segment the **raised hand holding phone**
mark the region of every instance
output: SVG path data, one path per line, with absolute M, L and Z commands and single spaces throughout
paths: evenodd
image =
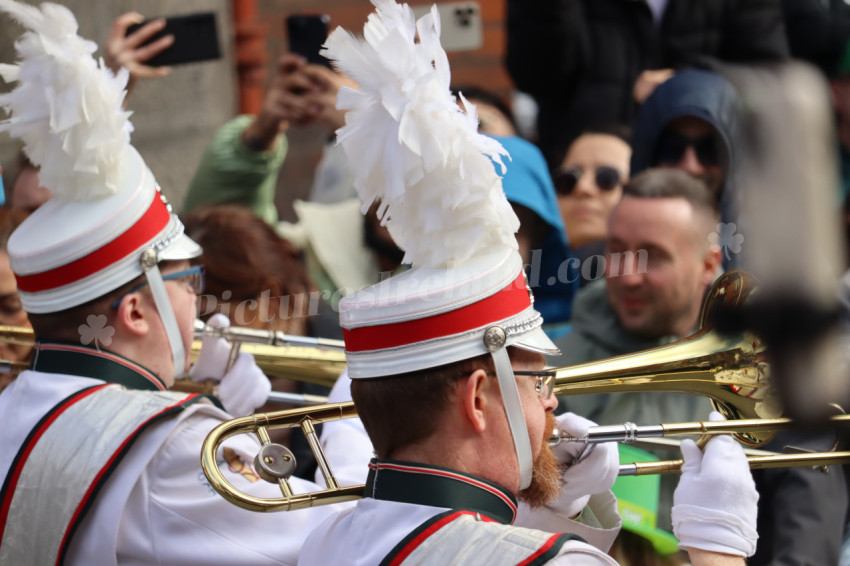
M 301 14 L 292 14 L 285 19 L 285 27 L 288 39 L 290 52 L 302 56 L 310 63 L 331 67 L 329 60 L 319 53 L 328 35 L 329 15 Z
M 152 20 L 140 26 L 146 19 L 138 12 L 127 12 L 117 17 L 113 22 L 104 47 L 104 60 L 106 64 L 112 71 L 117 73 L 120 68 L 124 67 L 130 72 L 130 84 L 139 79 L 164 77 L 170 73 L 170 67 L 154 67 L 145 63 L 173 44 L 175 38 L 171 35 L 165 35 L 151 42 L 151 38 L 165 27 L 165 20 L 161 18 Z M 137 26 L 132 33 L 127 33 L 130 26 Z
M 148 66 L 155 67 L 194 63 L 221 58 L 215 12 L 202 12 L 155 19 L 131 24 L 126 29 L 126 36 L 133 36 L 154 22 L 164 22 L 164 24 L 157 23 L 158 31 L 148 28 L 149 36 L 140 39 L 139 47 L 158 45 L 157 52 L 144 61 Z M 168 36 L 172 37 L 170 45 L 164 47 L 157 42 Z

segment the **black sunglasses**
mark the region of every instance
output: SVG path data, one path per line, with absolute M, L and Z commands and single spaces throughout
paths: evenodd
M 716 135 L 710 134 L 695 138 L 690 137 L 674 132 L 666 132 L 659 141 L 656 163 L 663 164 L 678 163 L 684 155 L 687 148 L 692 147 L 696 154 L 697 158 L 703 165 L 714 166 L 720 165 L 722 151 L 720 141 Z
M 578 167 L 558 168 L 553 175 L 553 181 L 557 194 L 563 196 L 568 196 L 573 192 L 579 181 L 584 173 L 584 169 Z M 600 190 L 606 192 L 613 190 L 621 184 L 621 176 L 619 171 L 614 167 L 602 165 L 595 169 L 595 183 Z

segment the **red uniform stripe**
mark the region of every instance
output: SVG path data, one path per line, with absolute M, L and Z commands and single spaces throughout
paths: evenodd
M 0 507 L 0 541 L 2 541 L 9 511 L 17 483 L 30 454 L 43 434 L 60 415 L 71 406 L 80 400 L 108 385 L 108 383 L 103 385 L 87 389 L 67 399 L 65 403 L 54 411 L 29 438 L 27 445 L 21 455 L 15 467 L 9 471 L 10 476 L 5 499 Z
M 156 237 L 166 226 L 170 219 L 170 213 L 156 191 L 152 202 L 141 218 L 119 236 L 92 252 L 74 261 L 47 271 L 25 275 L 16 275 L 18 290 L 31 293 L 46 291 L 64 286 L 88 277 L 122 259 Z
M 394 323 L 343 330 L 346 351 L 355 352 L 387 349 L 461 333 L 485 326 L 495 320 L 501 320 L 520 313 L 531 305 L 531 302 L 524 276 L 521 272 L 514 281 L 493 295 L 461 308 L 426 318 Z
M 419 546 L 432 535 L 449 523 L 464 515 L 475 515 L 475 513 L 468 511 L 459 511 L 445 517 L 434 523 L 420 533 L 405 546 L 390 562 L 390 566 L 398 566 Z M 484 515 L 480 517 L 482 521 L 491 522 L 495 522 Z
M 560 538 L 561 534 L 555 534 L 548 539 L 536 552 L 523 561 L 517 564 L 517 566 L 525 566 L 531 563 L 539 557 L 550 550 L 558 539 Z
M 487 484 L 461 474 L 456 474 L 446 470 L 438 470 L 434 469 L 400 465 L 387 463 L 374 464 L 370 463 L 369 468 L 378 470 L 381 469 L 390 469 L 446 477 L 466 483 L 487 491 L 499 498 L 509 506 L 512 510 L 515 518 L 517 512 L 517 508 L 513 501 L 500 491 Z
M 189 402 L 197 396 L 197 394 L 191 394 L 155 414 L 142 423 L 127 437 L 97 474 L 90 485 L 75 511 L 69 523 L 59 548 L 56 564 L 60 565 L 63 556 L 65 547 L 68 542 L 70 533 L 77 520 L 88 501 L 92 493 L 99 484 L 105 473 L 111 468 L 118 457 L 125 449 L 128 443 L 135 438 L 139 431 L 143 429 L 152 421 L 156 419 L 163 414 Z
M 39 347 L 40 352 L 49 350 L 75 352 L 97 357 L 104 358 L 128 368 L 147 380 L 160 390 L 164 391 L 168 389 L 162 381 L 148 370 L 142 366 L 129 361 L 104 350 L 100 351 L 94 351 L 88 348 L 62 344 L 42 343 Z

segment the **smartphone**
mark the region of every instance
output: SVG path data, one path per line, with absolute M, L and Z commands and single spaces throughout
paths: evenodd
M 319 53 L 328 37 L 329 15 L 293 14 L 286 18 L 286 27 L 289 43 L 290 52 L 303 56 L 309 63 L 320 64 L 331 68 L 331 62 Z
M 216 15 L 213 11 L 167 17 L 165 27 L 146 41 L 146 45 L 166 35 L 174 35 L 174 43 L 163 51 L 143 64 L 151 66 L 168 66 L 192 63 L 221 58 L 216 21 Z M 127 35 L 131 34 L 151 20 L 146 20 L 142 23 L 129 26 L 127 30 Z
M 479 49 L 483 44 L 483 31 L 481 9 L 478 1 L 463 1 L 459 2 L 444 2 L 436 4 L 441 23 L 441 33 L 440 42 L 445 52 L 467 51 Z M 412 6 L 414 14 L 417 19 L 431 10 L 430 5 Z

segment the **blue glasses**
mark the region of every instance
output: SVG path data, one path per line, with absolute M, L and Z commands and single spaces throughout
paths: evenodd
M 192 292 L 197 295 L 203 293 L 205 278 L 204 266 L 195 266 L 188 269 L 167 274 L 162 276 L 162 281 L 175 280 L 185 280 L 187 286 L 187 290 Z M 112 308 L 117 308 L 124 297 L 148 285 L 147 280 L 135 286 L 115 300 L 112 304 Z

